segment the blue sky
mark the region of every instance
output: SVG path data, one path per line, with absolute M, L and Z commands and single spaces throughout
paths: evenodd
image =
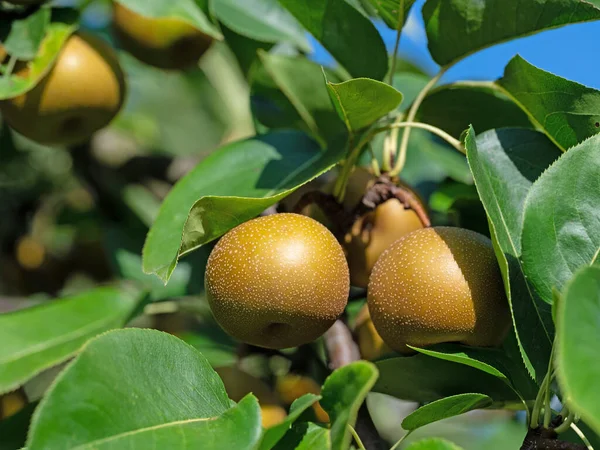
M 492 80 L 501 76 L 505 66 L 512 57 L 518 53 L 529 62 L 547 71 L 588 86 L 600 89 L 600 21 L 588 23 L 571 25 L 557 29 L 543 32 L 529 37 L 515 40 L 489 48 L 470 56 L 448 71 L 443 80 L 444 82 L 469 79 Z M 413 7 L 402 37 L 399 54 L 416 63 L 432 74 L 437 71 L 437 65 L 430 57 L 427 50 L 427 42 L 420 10 L 424 0 L 420 0 Z M 395 41 L 395 32 L 380 24 L 378 28 L 390 52 Z M 314 59 L 324 64 L 332 62 L 329 55 L 315 43 Z

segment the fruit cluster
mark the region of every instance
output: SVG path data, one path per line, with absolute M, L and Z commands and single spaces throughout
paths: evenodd
M 501 344 L 510 327 L 510 315 L 502 278 L 491 241 L 478 233 L 461 228 L 425 226 L 415 212 L 397 199 L 388 199 L 361 216 L 338 238 L 324 225 L 308 216 L 292 213 L 280 213 L 256 218 L 240 225 L 223 236 L 210 254 L 205 275 L 206 292 L 215 318 L 225 331 L 240 341 L 266 348 L 287 348 L 311 342 L 323 334 L 345 310 L 351 285 L 367 289 L 367 304 L 356 320 L 356 331 L 363 358 L 375 359 L 392 350 L 402 353 L 413 352 L 408 346 L 423 347 L 446 342 L 456 342 L 472 346 L 496 346 Z
M 50 145 L 72 145 L 86 141 L 96 132 L 107 126 L 122 108 L 126 94 L 125 76 L 113 48 L 101 39 L 87 33 L 77 32 L 68 38 L 48 72 L 37 83 L 34 88 L 18 96 L 0 101 L 0 112 L 4 120 L 16 131 L 38 143 Z M 164 70 L 183 70 L 193 66 L 212 44 L 213 39 L 182 20 L 171 18 L 147 18 L 115 2 L 113 12 L 113 29 L 120 46 L 142 62 Z M 12 75 L 25 79 L 29 76 L 31 69 L 29 62 L 17 61 Z M 17 5 L 30 5 L 42 3 L 38 0 L 10 0 Z M 9 56 L 0 44 L 0 64 Z

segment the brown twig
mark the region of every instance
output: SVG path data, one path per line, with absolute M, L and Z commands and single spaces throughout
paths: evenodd
M 330 360 L 329 366 L 333 370 L 342 367 L 360 359 L 360 354 L 358 346 L 354 341 L 350 331 L 344 322 L 337 320 L 329 330 L 324 334 L 325 343 Z
M 356 207 L 354 211 L 354 217 L 359 217 L 368 212 L 373 210 L 379 205 L 390 199 L 394 198 L 400 201 L 404 205 L 405 209 L 411 209 L 416 213 L 424 227 L 429 227 L 431 224 L 429 217 L 421 202 L 410 190 L 398 185 L 395 180 L 384 174 L 378 178 L 372 186 L 365 193 L 361 201 Z

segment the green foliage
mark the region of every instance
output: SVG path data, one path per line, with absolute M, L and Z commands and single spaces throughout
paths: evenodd
M 425 99 L 421 106 L 417 115 L 417 120 L 439 127 L 458 139 L 471 124 L 478 133 L 497 128 L 516 127 L 531 128 L 531 123 L 525 113 L 512 101 L 496 89 L 492 84 L 486 85 L 463 83 L 460 82 L 441 86 L 432 91 Z
M 531 188 L 525 206 L 522 242 L 523 251 L 522 256 L 525 272 L 542 298 L 548 303 L 552 303 L 552 288 L 562 289 L 564 285 L 581 266 L 597 264 L 600 246 L 600 212 L 597 207 L 600 193 L 598 186 L 598 175 L 600 168 L 600 157 L 598 150 L 600 135 L 597 135 L 572 148 L 541 175 Z M 569 202 L 563 202 L 562 198 L 568 198 Z M 560 198 L 555 194 L 560 191 Z
M 216 0 L 212 5 L 216 17 L 229 28 L 239 34 L 261 42 L 270 42 L 274 43 L 282 41 L 291 43 L 304 51 L 310 51 L 310 45 L 301 26 L 288 11 L 281 7 L 276 0 L 252 0 L 240 2 L 235 0 Z
M 515 55 L 499 80 L 444 83 L 444 73 L 463 58 L 498 43 L 566 25 L 600 19 L 600 0 L 426 0 L 422 10 L 431 56 L 442 68 L 434 76 L 388 52 L 375 24 L 401 32 L 415 0 L 115 0 L 143 16 L 180 19 L 216 40 L 197 65 L 181 72 L 150 68 L 121 50 L 118 57 L 128 79 L 128 98 L 123 110 L 106 129 L 68 150 L 40 146 L 2 126 L 0 141 L 0 395 L 21 387 L 30 403 L 9 418 L 0 402 L 0 450 L 158 448 L 344 450 L 362 445 L 350 432 L 364 430 L 363 412 L 369 412 L 384 437 L 377 415 L 393 422 L 395 442 L 404 427 L 411 435 L 394 446 L 415 450 L 461 450 L 444 437 L 466 447 L 513 448 L 527 430 L 521 421 L 503 414 L 500 427 L 486 414 L 457 417 L 476 408 L 523 410 L 541 422 L 539 403 L 546 403 L 544 376 L 551 380 L 549 391 L 582 420 L 576 424 L 595 447 L 600 442 L 596 350 L 600 296 L 600 184 L 600 99 L 598 91 L 551 74 Z M 394 164 L 401 180 L 419 193 L 434 225 L 460 226 L 491 236 L 504 282 L 514 327 L 499 348 L 476 348 L 450 343 L 416 349 L 411 356 L 389 354 L 375 363 L 356 361 L 332 371 L 340 356 L 354 360 L 354 348 L 334 333 L 298 349 L 265 350 L 235 341 L 216 324 L 204 293 L 204 272 L 213 242 L 242 222 L 273 211 L 288 195 L 290 203 L 314 188 L 323 194 L 310 216 L 324 220 L 341 241 L 353 216 L 344 217 L 328 194 L 339 190 L 355 163 L 388 173 Z M 50 3 L 26 6 L 0 1 L 0 101 L 28 92 L 48 73 L 67 39 L 81 27 L 112 40 L 110 3 L 76 2 L 69 9 Z M 213 367 L 236 367 L 267 384 L 267 392 L 236 396 L 232 402 Z M 310 392 L 279 393 L 271 384 L 288 371 L 318 381 Z M 422 407 L 403 417 L 371 400 L 385 399 L 417 401 Z M 286 418 L 263 429 L 261 406 L 291 404 Z M 311 59 L 310 33 L 334 59 L 336 64 L 325 68 Z M 365 293 L 353 290 L 343 320 L 353 324 Z M 318 400 L 330 417 L 330 424 L 313 424 Z M 465 424 L 481 437 L 471 439 L 454 432 Z M 566 429 L 559 439 L 579 443 L 580 437 Z M 410 129 L 406 122 L 421 122 L 421 129 Z M 534 415 L 530 406 L 539 398 Z
M 415 2 L 415 0 L 367 0 L 375 9 L 387 26 L 395 30 L 401 30 L 407 19 L 411 8 Z M 404 7 L 401 9 L 401 4 Z
M 78 27 L 78 18 L 76 12 L 65 8 L 52 15 L 52 21 L 46 25 L 46 31 L 40 45 L 38 41 L 40 37 L 35 28 L 40 20 L 45 22 L 46 18 L 44 14 L 35 15 L 35 20 L 24 19 L 22 26 L 12 27 L 9 35 L 1 40 L 11 45 L 11 41 L 16 42 L 6 49 L 10 52 L 16 52 L 15 57 L 26 56 L 31 56 L 32 51 L 39 46 L 39 50 L 28 63 L 28 72 L 24 75 L 11 74 L 0 78 L 0 100 L 15 97 L 33 89 L 41 78 L 48 73 L 60 50 L 69 37 Z M 0 31 L 4 28 L 0 22 Z M 27 38 L 24 42 L 20 37 Z
M 600 337 L 600 331 L 597 324 L 597 318 L 600 313 L 600 267 L 584 267 L 577 272 L 573 278 L 564 289 L 564 293 L 558 305 L 557 326 L 557 357 L 558 377 L 569 407 L 583 418 L 596 432 L 600 434 L 600 406 L 596 400 L 599 396 L 597 379 L 600 374 L 600 367 L 597 356 L 597 349 L 595 344 Z
M 360 361 L 348 365 L 336 370 L 326 380 L 323 386 L 321 404 L 329 415 L 331 422 L 331 450 L 339 450 L 348 448 L 351 438 L 348 426 L 354 426 L 360 406 L 378 378 L 378 370 L 373 364 L 365 361 Z
M 396 109 L 402 101 L 402 94 L 393 87 L 387 84 L 378 81 L 365 78 L 358 78 L 340 83 L 327 82 L 327 88 L 332 101 L 339 116 L 344 122 L 351 133 L 367 127 L 386 114 Z
M 62 449 L 80 446 L 84 448 L 103 445 L 107 448 L 160 446 L 175 447 L 206 435 L 207 441 L 218 438 L 237 439 L 249 449 L 248 443 L 257 443 L 260 433 L 260 414 L 256 400 L 249 397 L 227 413 L 231 405 L 220 379 L 200 353 L 173 336 L 153 330 L 128 329 L 110 332 L 90 341 L 72 363 L 59 376 L 36 410 L 27 443 L 29 449 Z M 231 432 L 238 425 L 239 433 Z
M 43 40 L 46 35 L 51 16 L 51 8 L 44 7 L 21 19 L 10 22 L 6 19 L 0 19 L 0 36 L 4 37 L 0 40 L 7 53 L 16 59 L 28 61 L 33 59 L 36 55 Z M 6 37 L 2 36 L 7 33 Z
M 353 77 L 365 77 L 379 80 L 383 78 L 387 71 L 387 56 L 384 44 L 379 34 L 372 23 L 356 9 L 344 0 L 307 0 L 300 2 L 293 0 L 278 0 L 281 4 L 293 14 L 298 20 L 331 54 Z
M 299 419 L 302 414 L 316 402 L 320 400 L 320 396 L 312 394 L 307 394 L 294 401 L 291 406 L 289 414 L 285 420 L 280 424 L 276 425 L 265 430 L 260 443 L 259 450 L 268 450 L 274 448 L 276 444 L 282 440 L 295 421 Z
M 341 158 L 341 151 L 322 152 L 316 144 L 302 133 L 283 131 L 230 144 L 206 159 L 176 185 L 164 202 L 158 216 L 147 237 L 143 255 L 144 272 L 157 274 L 164 282 L 169 279 L 179 256 L 219 237 L 230 229 L 255 216 L 287 195 L 299 186 L 327 170 Z
M 461 450 L 460 447 L 447 440 L 434 438 L 424 439 L 413 443 L 406 448 L 406 450 Z
M 468 393 L 447 397 L 427 404 L 421 407 L 406 417 L 402 422 L 402 428 L 408 431 L 412 431 L 416 429 L 443 419 L 459 415 L 477 409 L 482 409 L 492 404 L 492 399 L 486 395 L 473 393 Z
M 323 82 L 323 69 L 317 64 L 303 57 L 291 57 L 263 52 L 258 53 L 262 65 L 253 72 L 253 87 L 254 112 L 258 120 L 270 128 L 282 128 L 293 127 L 303 129 L 319 141 L 322 146 L 326 146 L 327 142 L 343 131 L 343 125 L 332 106 L 327 90 Z M 336 81 L 340 79 L 328 69 L 326 75 Z M 271 100 L 263 103 L 264 98 Z M 298 77 L 299 72 L 304 75 Z
M 493 130 L 483 134 L 476 140 L 472 127 L 466 137 L 465 143 L 468 158 L 478 192 L 488 215 L 490 229 L 503 275 L 507 294 L 511 307 L 515 328 L 523 359 L 527 368 L 532 376 L 540 382 L 545 372 L 552 342 L 553 328 L 550 308 L 541 300 L 525 278 L 521 261 L 521 234 L 523 230 L 523 213 L 526 197 L 534 181 L 560 154 L 547 138 L 538 132 L 520 129 Z
M 509 63 L 506 67 L 504 77 L 498 80 L 498 84 L 530 115 L 535 122 L 549 137 L 558 146 L 565 151 L 569 148 L 600 132 L 599 124 L 600 118 L 600 91 L 586 87 L 580 84 L 564 79 L 535 67 L 517 55 Z
M 8 314 L 0 315 L 0 339 L 3 343 L 0 349 L 0 393 L 11 391 L 43 370 L 62 362 L 71 356 L 89 339 L 108 330 L 121 327 L 125 324 L 136 306 L 139 299 L 132 295 L 114 288 L 99 288 L 94 290 L 68 298 L 50 301 L 36 307 L 25 309 Z
M 479 392 L 492 398 L 494 402 L 522 403 L 520 397 L 506 382 L 505 376 L 497 377 L 497 370 L 493 375 L 480 370 L 482 365 L 476 364 L 465 364 L 464 358 L 461 362 L 454 362 L 440 358 L 436 355 L 417 354 L 409 357 L 397 357 L 378 361 L 376 365 L 380 372 L 380 376 L 372 391 L 390 395 L 405 400 L 421 402 L 430 402 L 449 396 L 467 393 Z M 402 379 L 403 383 L 398 383 L 397 379 Z
M 434 60 L 442 66 L 448 66 L 469 55 L 484 48 L 515 38 L 573 23 L 577 23 L 600 19 L 600 9 L 583 0 L 546 0 L 524 3 L 520 0 L 494 0 L 475 3 L 469 0 L 457 0 L 450 2 L 442 0 L 428 0 L 423 9 L 430 53 Z

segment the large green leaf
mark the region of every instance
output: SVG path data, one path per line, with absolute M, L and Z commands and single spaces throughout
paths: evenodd
M 476 409 L 481 409 L 492 405 L 492 399 L 486 395 L 474 393 L 465 393 L 440 399 L 422 406 L 403 419 L 402 424 L 402 428 L 408 431 L 412 431 L 429 424 L 451 417 L 457 416 Z
M 465 82 L 459 82 L 442 86 L 432 91 L 425 99 L 421 105 L 417 114 L 417 120 L 433 125 L 446 131 L 457 138 L 471 125 L 480 133 L 494 128 L 515 127 L 529 128 L 533 126 L 526 115 L 517 105 L 491 86 L 472 84 Z
M 408 17 L 411 8 L 416 0 L 367 0 L 375 9 L 386 25 L 392 29 L 397 30 L 401 29 L 404 25 Z
M 346 450 L 350 446 L 351 436 L 347 425 L 354 426 L 356 421 L 358 410 L 378 378 L 378 371 L 374 364 L 364 361 L 359 361 L 340 368 L 333 372 L 326 380 L 323 386 L 321 404 L 331 419 L 331 450 Z
M 533 184 L 526 201 L 522 239 L 522 256 L 525 272 L 542 298 L 549 303 L 553 302 L 552 293 L 553 288 L 561 289 L 580 267 L 600 263 L 600 181 L 600 135 L 595 135 L 567 152 L 557 161 Z
M 275 0 L 212 0 L 212 7 L 217 18 L 227 26 L 240 35 L 259 41 L 277 43 L 281 41 L 288 41 L 308 53 L 311 49 L 304 30 L 294 17 Z
M 299 417 L 309 408 L 321 398 L 320 396 L 312 394 L 306 394 L 295 400 L 292 404 L 288 415 L 284 421 L 265 430 L 260 443 L 259 450 L 270 450 L 280 441 Z
M 206 15 L 205 8 L 200 7 L 198 3 L 194 0 L 172 0 L 168 1 L 160 0 L 115 0 L 132 11 L 144 16 L 154 18 L 176 18 L 188 23 L 204 33 L 214 38 L 219 40 L 223 38 L 222 34 L 216 26 L 210 21 Z
M 304 57 L 295 57 L 259 52 L 259 56 L 264 69 L 278 90 L 274 92 L 269 87 L 270 83 L 258 74 L 253 86 L 255 96 L 259 94 L 268 97 L 261 102 L 268 101 L 269 105 L 262 103 L 262 107 L 258 111 L 260 120 L 277 127 L 280 122 L 282 127 L 293 125 L 297 113 L 304 123 L 303 129 L 307 131 L 324 145 L 330 139 L 344 130 L 342 122 L 338 117 L 329 97 L 328 91 L 323 80 L 323 70 L 320 66 Z M 281 104 L 281 94 L 288 100 L 281 106 L 289 111 L 288 101 L 296 111 L 282 115 L 279 109 L 272 109 L 272 105 L 277 103 Z M 328 69 L 326 75 L 336 81 L 340 79 Z M 274 121 L 269 119 L 272 114 Z
M 470 366 L 502 380 L 525 399 L 532 400 L 536 397 L 538 390 L 537 386 L 529 376 L 518 355 L 518 348 L 516 358 L 510 357 L 512 356 L 507 350 L 508 345 L 512 339 L 508 338 L 504 348 L 478 348 L 465 346 L 457 344 L 442 344 L 427 348 L 413 348 L 418 352 L 432 357 Z
M 315 142 L 302 133 L 291 131 L 280 131 L 227 145 L 203 161 L 174 187 L 163 203 L 158 216 L 147 236 L 143 254 L 144 272 L 157 274 L 164 281 L 168 280 L 177 262 L 179 256 L 219 237 L 232 228 L 254 217 L 301 185 L 331 168 L 343 156 L 343 149 L 321 150 Z
M 50 301 L 38 306 L 6 314 L 0 316 L 0 393 L 11 391 L 40 372 L 69 358 L 89 339 L 105 331 L 123 326 L 138 303 L 138 299 L 133 296 L 114 288 L 99 288 L 94 290 L 68 298 Z
M 376 363 L 380 376 L 372 391 L 391 395 L 400 399 L 421 402 L 430 402 L 449 396 L 467 393 L 479 392 L 492 398 L 494 402 L 508 402 L 521 403 L 520 398 L 510 386 L 503 379 L 462 363 L 453 362 L 422 354 L 408 357 L 399 357 L 382 360 Z
M 600 9 L 585 0 L 540 0 L 536 1 L 520 0 L 488 0 L 484 1 L 462 0 L 428 0 L 422 9 L 428 38 L 429 50 L 434 60 L 442 66 L 448 66 L 476 51 L 508 40 L 533 34 L 540 31 L 574 23 L 578 23 L 600 19 Z
M 556 361 L 558 377 L 566 400 L 569 407 L 583 418 L 596 432 L 600 434 L 600 386 L 597 381 L 600 376 L 600 362 L 597 355 L 597 344 L 600 338 L 600 328 L 597 321 L 600 316 L 600 267 L 586 267 L 579 271 L 566 286 L 562 297 L 558 304 L 557 325 L 557 356 Z
M 18 75 L 14 74 L 0 77 L 0 100 L 15 97 L 33 89 L 38 82 L 51 68 L 64 43 L 77 28 L 78 14 L 73 10 L 64 8 L 55 10 L 53 14 L 51 23 L 47 25 L 45 36 L 42 41 L 37 52 L 31 61 L 27 61 L 27 70 L 26 75 Z
M 344 0 L 279 0 L 296 18 L 329 52 L 353 77 L 366 77 L 380 80 L 385 76 L 388 66 L 388 57 L 382 38 L 370 20 Z
M 351 132 L 360 130 L 370 125 L 399 106 L 403 98 L 402 94 L 393 87 L 382 82 L 366 78 L 357 78 L 340 83 L 326 83 L 329 94 L 338 114 Z
M 27 443 L 30 450 L 41 449 L 47 450 L 71 448 L 198 448 L 198 440 L 205 438 L 202 448 L 218 448 L 219 439 L 240 439 L 241 447 L 232 446 L 224 448 L 250 448 L 260 437 L 260 414 L 256 399 L 249 397 L 235 408 L 226 413 L 231 404 L 221 380 L 201 354 L 172 335 L 154 330 L 126 329 L 107 333 L 90 341 L 78 356 L 58 377 L 41 402 L 34 416 Z
M 4 17 L 0 19 L 0 40 L 5 51 L 13 57 L 20 60 L 30 60 L 35 57 L 44 38 L 51 18 L 51 9 L 47 6 L 43 6 L 25 17 L 15 20 L 8 14 Z
M 451 442 L 444 439 L 438 438 L 430 438 L 426 439 L 423 439 L 410 444 L 405 450 L 462 450 L 462 448 Z
M 515 328 L 523 359 L 531 375 L 540 382 L 546 370 L 553 336 L 553 327 L 550 308 L 535 293 L 525 278 L 520 260 L 521 252 L 521 235 L 525 198 L 534 181 L 561 153 L 542 133 L 525 129 L 510 129 L 492 130 L 482 134 L 476 140 L 473 128 L 470 128 L 465 141 L 468 159 L 478 192 L 488 215 L 491 233 L 502 272 Z
M 581 142 L 591 136 L 600 132 L 600 91 L 582 85 L 565 79 L 540 69 L 530 64 L 521 57 L 517 55 L 507 64 L 503 78 L 497 81 L 498 85 L 520 105 L 545 132 L 554 143 L 564 150 Z

